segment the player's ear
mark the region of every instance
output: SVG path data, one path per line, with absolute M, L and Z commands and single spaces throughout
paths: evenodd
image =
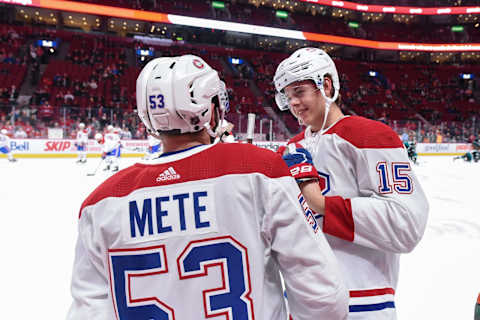
M 326 96 L 331 98 L 331 96 L 332 98 L 334 93 L 333 90 L 333 83 L 331 78 L 327 75 L 326 75 L 323 82 L 324 90 Z

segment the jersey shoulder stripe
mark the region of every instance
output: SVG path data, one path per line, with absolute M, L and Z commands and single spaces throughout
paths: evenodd
M 293 137 L 289 140 L 287 144 L 296 143 L 304 139 L 305 137 L 305 131 L 302 131 L 302 132 Z
M 257 147 L 250 144 L 226 143 L 221 143 L 200 152 L 179 160 L 152 165 L 148 164 L 136 164 L 119 172 L 108 179 L 93 191 L 82 204 L 79 216 L 84 208 L 109 197 L 123 197 L 138 189 L 214 178 L 234 174 L 243 174 L 260 173 L 270 178 L 291 177 L 288 168 L 279 154 L 267 149 Z M 167 179 L 158 179 L 161 175 L 165 176 L 165 171 L 176 172 Z
M 362 149 L 373 149 L 396 148 L 403 148 L 403 144 L 395 131 L 388 126 L 378 121 L 373 120 L 358 116 L 349 116 L 351 117 L 346 117 L 339 121 L 324 134 L 335 134 L 347 141 L 356 147 Z

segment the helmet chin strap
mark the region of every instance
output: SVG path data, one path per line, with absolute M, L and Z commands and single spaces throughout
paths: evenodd
M 325 132 L 325 126 L 330 109 L 331 105 L 334 101 L 334 98 L 329 98 L 325 93 L 323 86 L 319 88 L 325 100 L 325 107 L 323 121 L 322 125 L 319 131 L 321 135 L 322 134 Z
M 212 130 L 212 128 L 210 124 L 211 123 L 205 123 L 204 126 L 205 127 L 207 131 L 210 136 L 210 137 L 214 138 L 216 136 L 214 130 Z

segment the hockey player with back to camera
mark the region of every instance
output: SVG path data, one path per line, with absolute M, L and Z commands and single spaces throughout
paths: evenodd
M 279 65 L 275 73 L 276 101 L 281 110 L 289 109 L 299 122 L 307 126 L 304 131 L 289 141 L 288 146 L 280 149 L 293 177 L 297 180 L 304 198 L 315 214 L 340 264 L 340 268 L 350 290 L 349 319 L 396 319 L 394 298 L 397 285 L 400 253 L 409 253 L 418 244 L 425 230 L 428 212 L 427 200 L 413 171 L 402 143 L 394 131 L 382 123 L 357 116 L 345 116 L 337 104 L 339 98 L 340 84 L 335 64 L 328 54 L 318 48 L 304 48 L 296 51 Z
M 289 299 L 290 310 L 296 319 L 307 320 L 316 319 L 345 320 L 348 313 L 348 296 L 334 255 L 312 216 L 304 212 L 296 196 L 300 191 L 279 154 L 247 144 L 212 143 L 228 105 L 228 97 L 223 83 L 216 72 L 197 56 L 186 56 L 153 59 L 142 70 L 137 80 L 137 111 L 149 133 L 161 139 L 164 151 L 158 158 L 123 169 L 105 181 L 85 200 L 80 210 L 79 231 L 72 281 L 72 294 L 74 299 L 67 320 L 142 319 L 172 319 L 195 320 L 219 316 L 235 320 L 272 320 L 287 319 L 280 274 L 282 273 Z

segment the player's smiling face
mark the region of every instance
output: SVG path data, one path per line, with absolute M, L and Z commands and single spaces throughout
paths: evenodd
M 320 121 L 320 126 L 323 118 L 323 98 L 320 91 L 311 80 L 305 80 L 290 84 L 284 89 L 289 103 L 291 112 L 303 123 L 311 126 L 315 128 L 316 123 Z

